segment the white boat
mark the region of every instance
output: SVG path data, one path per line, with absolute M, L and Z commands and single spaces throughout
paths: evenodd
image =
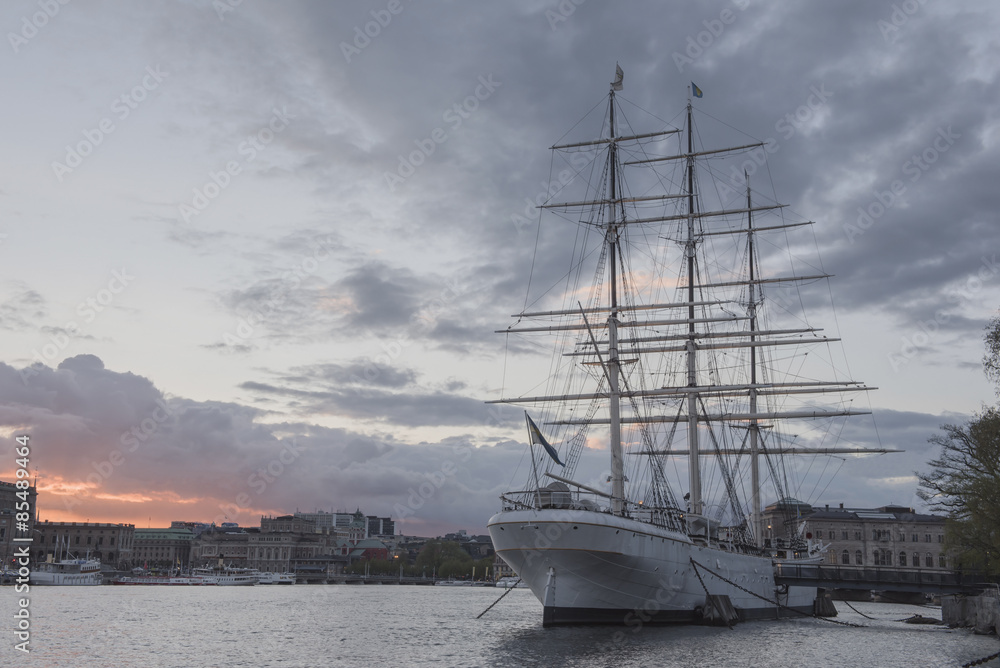
M 528 588 L 528 586 L 519 576 L 506 576 L 496 580 L 495 586 L 506 588 Z
M 725 622 L 812 613 L 817 588 L 775 585 L 775 563 L 822 558 L 821 546 L 803 537 L 794 517 L 784 526 L 763 526 L 760 469 L 776 484 L 776 499 L 787 497 L 780 455 L 792 449 L 780 432 L 783 420 L 831 420 L 865 412 L 848 407 L 849 394 L 870 389 L 855 381 L 817 377 L 815 366 L 791 354 L 829 346 L 819 330 L 782 315 L 794 311 L 787 294 L 765 296 L 764 286 L 799 285 L 824 279 L 820 272 L 761 273 L 761 245 L 774 260 L 774 245 L 802 223 L 773 217 L 783 205 L 754 202 L 749 178 L 711 183 L 712 178 L 731 173 L 721 162 L 706 174 L 697 167 L 702 160 L 746 160 L 748 150 L 765 155 L 764 144 L 743 142 L 737 147 L 695 147 L 694 109 L 689 96 L 682 129 L 666 127 L 639 135 L 620 117 L 621 71 L 609 94 L 601 132 L 553 147 L 559 186 L 548 189 L 566 201 L 541 204 L 540 210 L 560 215 L 560 235 L 573 245 L 558 267 L 537 255 L 532 265 L 544 274 L 562 277 L 556 286 L 545 285 L 505 332 L 515 352 L 553 346 L 556 362 L 535 365 L 547 378 L 531 378 L 524 387 L 546 386 L 542 393 L 507 396 L 492 403 L 518 404 L 541 415 L 537 424 L 525 413 L 531 453 L 527 484 L 502 496 L 502 510 L 487 523 L 496 550 L 543 605 L 543 625 Z M 583 453 L 607 449 L 611 474 L 585 484 L 572 479 Z M 536 248 L 552 247 L 557 234 L 541 228 Z M 874 451 L 816 447 L 807 454 Z M 598 177 L 567 197 L 588 173 Z
M 252 586 L 258 583 L 260 575 L 256 569 L 238 568 L 218 568 L 204 567 L 192 569 L 192 578 L 198 580 L 198 584 L 224 586 Z
M 295 574 L 287 572 L 282 573 L 263 572 L 259 574 L 258 584 L 295 584 L 296 580 Z
M 144 585 L 187 586 L 200 585 L 207 584 L 200 578 L 181 576 L 162 576 L 149 575 L 145 576 L 126 576 L 115 578 L 110 583 L 114 585 Z
M 63 559 L 58 561 L 44 562 L 34 565 L 30 575 L 29 581 L 31 585 L 78 586 L 86 586 L 101 585 L 103 581 L 100 561 L 95 559 Z

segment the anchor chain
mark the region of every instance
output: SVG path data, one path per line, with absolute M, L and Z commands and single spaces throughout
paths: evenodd
M 1000 652 L 988 656 L 971 662 L 963 664 L 961 668 L 969 668 L 983 664 L 987 662 L 996 658 L 1000 657 Z
M 869 616 L 861 612 L 852 606 L 849 602 L 845 600 L 844 602 L 851 610 L 865 618 L 871 620 L 875 620 L 875 618 Z
M 476 619 L 480 618 L 488 612 L 496 605 L 506 596 L 512 591 L 516 588 L 517 584 L 521 583 L 521 578 L 519 578 L 513 585 L 509 586 L 507 590 L 501 596 L 482 612 L 478 615 L 477 615 Z
M 692 557 L 690 560 L 695 569 L 696 575 L 699 567 L 703 569 L 708 573 L 746 593 L 778 607 L 792 611 L 803 616 L 811 617 L 832 623 L 857 628 L 868 628 L 866 626 L 826 618 L 813 614 L 803 612 L 791 607 L 782 604 L 776 600 L 771 600 L 752 591 L 718 574 L 703 565 L 698 564 Z M 702 577 L 698 574 L 700 581 Z

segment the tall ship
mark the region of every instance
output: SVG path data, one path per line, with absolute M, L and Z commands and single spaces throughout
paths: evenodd
M 495 549 L 543 605 L 543 625 L 732 622 L 812 613 L 816 587 L 776 585 L 775 573 L 780 564 L 823 560 L 824 545 L 803 532 L 796 517 L 766 523 L 762 508 L 763 493 L 787 501 L 796 492 L 789 455 L 821 456 L 886 450 L 841 446 L 835 441 L 847 417 L 871 412 L 853 407 L 853 399 L 872 389 L 845 376 L 835 345 L 805 317 L 801 303 L 815 300 L 830 276 L 798 258 L 809 245 L 793 236 L 812 223 L 788 219 L 783 205 L 756 192 L 748 172 L 762 170 L 769 146 L 737 135 L 726 123 L 717 123 L 734 145 L 704 145 L 693 102 L 702 92 L 692 83 L 686 107 L 671 123 L 658 120 L 650 132 L 636 133 L 623 111 L 638 108 L 621 96 L 623 77 L 620 67 L 598 121 L 602 130 L 553 145 L 553 185 L 540 209 L 536 253 L 524 306 L 506 330 L 509 352 L 555 351 L 551 362 L 525 365 L 530 391 L 491 401 L 523 407 L 529 442 L 524 484 L 502 495 L 502 510 L 488 520 Z M 607 457 L 603 472 L 578 481 L 581 460 Z M 555 227 L 543 226 L 546 214 L 558 216 Z

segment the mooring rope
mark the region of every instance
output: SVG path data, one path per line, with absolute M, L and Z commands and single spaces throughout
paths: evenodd
M 521 581 L 520 577 L 514 584 L 509 586 L 505 592 L 495 601 L 488 607 L 475 618 L 477 619 L 481 618 L 484 615 L 503 599 L 507 595 L 516 588 L 516 587 Z
M 782 604 L 776 600 L 771 600 L 752 591 L 724 577 L 708 568 L 703 565 L 699 564 L 691 557 L 690 560 L 695 569 L 696 574 L 699 567 L 703 569 L 710 574 L 746 593 L 778 607 L 783 608 L 804 616 L 811 617 L 832 623 L 857 628 L 868 628 L 863 625 L 854 624 L 849 622 L 845 622 L 822 617 L 813 613 L 807 613 Z M 699 580 L 701 579 L 699 574 Z

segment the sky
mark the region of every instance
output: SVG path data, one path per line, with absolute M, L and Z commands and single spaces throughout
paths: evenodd
M 258 523 L 260 515 L 325 509 L 394 516 L 406 535 L 438 535 L 461 528 L 480 534 L 525 455 L 526 437 L 518 409 L 499 412 L 483 403 L 518 385 L 518 369 L 538 363 L 533 351 L 505 352 L 501 330 L 523 303 L 536 242 L 536 218 L 522 215 L 549 188 L 550 147 L 605 97 L 617 63 L 624 72 L 623 100 L 668 120 L 682 110 L 691 80 L 704 92 L 696 107 L 773 147 L 760 169 L 789 210 L 810 221 L 836 309 L 819 315 L 840 334 L 853 374 L 878 390 L 869 396 L 875 426 L 847 428 L 851 443 L 906 449 L 902 454 L 837 459 L 838 474 L 806 501 L 854 506 L 918 505 L 915 476 L 938 451 L 929 441 L 944 423 L 961 423 L 996 398 L 981 369 L 983 329 L 1000 304 L 998 45 L 1000 10 L 984 1 L 704 2 L 281 2 L 238 0 L 133 3 L 17 1 L 2 4 L 0 175 L 0 480 L 15 479 L 14 436 L 29 433 L 42 519 L 108 521 L 160 527 L 174 520 Z M 543 251 L 561 240 L 547 233 Z

